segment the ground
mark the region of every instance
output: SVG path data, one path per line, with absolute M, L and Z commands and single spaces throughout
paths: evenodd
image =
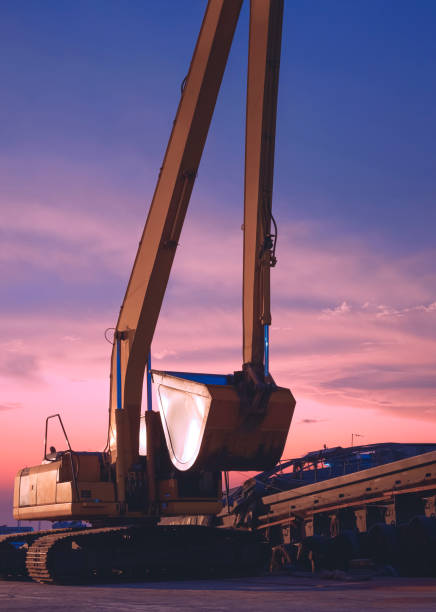
M 29 582 L 0 582 L 0 610 L 12 610 L 52 611 L 61 610 L 124 611 L 144 610 L 151 612 L 166 610 L 175 610 L 247 611 L 251 612 L 283 610 L 303 610 L 307 612 L 326 610 L 333 612 L 361 610 L 380 611 L 392 610 L 411 611 L 436 611 L 436 579 L 375 578 L 363 582 L 353 581 L 347 582 L 313 578 L 282 576 L 269 576 L 255 578 L 216 580 L 118 584 L 114 585 L 70 586 L 42 585 Z

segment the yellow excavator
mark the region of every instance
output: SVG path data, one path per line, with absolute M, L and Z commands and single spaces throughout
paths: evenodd
M 230 375 L 154 371 L 150 366 L 150 348 L 236 26 L 243 0 L 209 0 L 181 97 L 164 160 L 113 337 L 111 367 L 108 442 L 104 452 L 73 452 L 66 435 L 67 450 L 47 449 L 47 428 L 51 418 L 61 418 L 57 414 L 47 419 L 43 464 L 19 470 L 15 480 L 13 513 L 16 520 L 87 521 L 87 528 L 70 528 L 18 535 L 26 550 L 19 549 L 11 535 L 0 538 L 0 573 L 25 571 L 40 583 L 94 575 L 132 572 L 183 563 L 173 550 L 207 547 L 209 564 L 215 567 L 221 550 L 228 564 L 230 557 L 239 564 L 254 562 L 249 541 L 244 534 L 215 529 L 205 532 L 182 527 L 158 525 L 162 517 L 218 514 L 222 507 L 222 474 L 232 470 L 263 470 L 273 468 L 282 454 L 296 403 L 290 390 L 276 385 L 269 371 L 270 270 L 275 264 L 276 224 L 272 214 L 272 197 L 276 115 L 283 9 L 283 0 L 251 0 L 246 117 L 243 272 L 243 368 Z M 145 423 L 146 455 L 139 454 L 140 422 Z M 160 411 L 151 410 L 151 383 L 155 385 Z M 144 374 L 147 382 L 147 408 L 141 417 Z M 199 552 L 197 566 L 205 563 Z

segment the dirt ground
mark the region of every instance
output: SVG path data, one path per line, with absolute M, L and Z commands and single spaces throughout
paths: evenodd
M 413 611 L 436 611 L 436 579 L 373 578 L 363 582 L 353 581 L 347 582 L 313 578 L 300 578 L 288 576 L 268 576 L 263 577 L 239 579 L 119 584 L 115 585 L 69 586 L 44 585 L 28 582 L 0 582 L 0 610 L 66 611 L 73 610 L 111 611 L 146 610 L 152 612 L 164 610 L 192 610 L 270 612 L 277 610 L 303 610 L 307 612 L 325 610 L 333 612 L 361 610 L 382 611 L 390 610 Z

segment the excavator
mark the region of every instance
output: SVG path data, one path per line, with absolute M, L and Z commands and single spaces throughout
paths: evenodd
M 282 455 L 296 402 L 290 390 L 276 385 L 269 371 L 270 270 L 276 263 L 277 226 L 272 213 L 272 200 L 276 115 L 283 11 L 283 0 L 251 0 L 250 11 L 246 120 L 243 249 L 243 368 L 228 375 L 151 370 L 150 350 L 163 299 L 243 0 L 209 0 L 181 97 L 159 177 L 114 333 L 111 360 L 108 442 L 104 452 L 74 452 L 65 433 L 66 450 L 47 449 L 47 429 L 51 418 L 62 420 L 58 414 L 47 418 L 43 464 L 21 469 L 15 477 L 13 515 L 16 520 L 82 521 L 87 527 L 72 527 L 0 537 L 0 574 L 27 575 L 41 583 L 152 572 L 155 568 L 186 567 L 187 558 L 195 559 L 196 567 L 212 569 L 230 564 L 248 567 L 259 559 L 252 534 L 237 530 L 161 524 L 164 517 L 218 514 L 222 508 L 222 476 L 233 470 L 266 470 L 274 467 Z M 141 422 L 145 425 L 146 453 L 140 453 L 139 445 Z M 152 410 L 151 390 L 154 383 L 160 410 Z M 146 410 L 141 414 L 144 377 L 147 390 Z

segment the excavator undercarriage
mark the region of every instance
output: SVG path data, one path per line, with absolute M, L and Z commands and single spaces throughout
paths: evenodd
M 190 525 L 154 525 L 134 524 L 96 528 L 41 531 L 36 533 L 7 535 L 0 538 L 0 576 L 4 579 L 23 579 L 30 578 L 37 582 L 44 583 L 72 584 L 124 580 L 134 580 L 193 577 L 216 577 L 256 573 L 268 563 L 268 547 L 258 534 L 249 531 Z

